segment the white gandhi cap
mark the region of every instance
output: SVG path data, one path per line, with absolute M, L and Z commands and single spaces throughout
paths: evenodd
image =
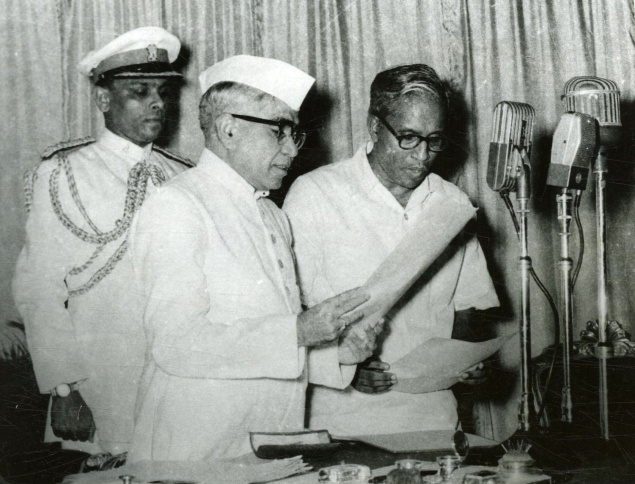
M 279 99 L 285 103 L 293 110 L 299 111 L 301 105 L 308 92 L 315 81 L 315 79 L 298 68 L 279 60 L 246 55 L 237 55 L 216 63 L 204 71 L 199 77 L 202 92 L 204 93 L 215 84 L 221 82 L 237 82 L 258 89 Z
M 78 65 L 78 69 L 83 75 L 91 76 L 95 82 L 107 76 L 114 77 L 165 77 L 182 76 L 174 71 L 171 65 L 176 59 L 180 51 L 181 43 L 177 37 L 162 28 L 149 26 L 138 28 L 127 32 L 119 36 L 101 48 L 90 52 Z

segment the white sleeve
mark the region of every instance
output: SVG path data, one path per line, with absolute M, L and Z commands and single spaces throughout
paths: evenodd
M 13 294 L 16 305 L 24 321 L 28 345 L 40 391 L 47 392 L 61 383 L 70 383 L 86 378 L 83 361 L 75 340 L 74 327 L 69 313 L 65 306 L 68 296 L 65 277 L 74 264 L 73 247 L 77 247 L 77 241 L 74 235 L 63 226 L 53 210 L 49 193 L 49 179 L 51 170 L 40 166 L 33 189 L 33 199 L 26 226 L 26 241 L 18 259 L 13 285 Z
M 156 194 L 144 205 L 131 229 L 131 250 L 135 272 L 145 303 L 144 322 L 153 359 L 168 374 L 191 378 L 230 379 L 265 378 L 294 379 L 299 377 L 304 367 L 304 353 L 297 345 L 296 314 L 283 314 L 234 320 L 229 324 L 208 321 L 207 315 L 211 308 L 204 268 L 207 252 L 215 249 L 209 245 L 208 230 L 215 230 L 204 218 L 197 205 L 188 194 L 169 187 Z
M 455 310 L 459 311 L 472 308 L 479 309 L 484 309 L 499 306 L 499 301 L 491 278 L 488 271 L 485 258 L 479 243 L 475 235 L 468 240 L 465 249 L 465 253 L 454 297 Z

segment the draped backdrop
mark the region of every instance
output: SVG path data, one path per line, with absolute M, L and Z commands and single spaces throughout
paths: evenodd
M 467 192 L 479 210 L 477 226 L 503 307 L 492 314 L 487 325 L 492 334 L 512 333 L 518 327 L 520 287 L 518 261 L 519 246 L 510 219 L 498 194 L 488 188 L 486 178 L 492 107 L 502 100 L 530 103 L 537 110 L 532 161 L 533 194 L 529 219 L 530 251 L 536 270 L 556 298 L 559 252 L 554 190 L 544 187 L 552 135 L 562 111 L 560 97 L 565 81 L 576 75 L 595 75 L 616 81 L 622 96 L 623 145 L 611 153 L 607 195 L 609 295 L 609 316 L 634 331 L 635 289 L 631 210 L 635 209 L 633 150 L 633 104 L 635 93 L 634 2 L 626 0 L 185 0 L 0 0 L 0 106 L 5 119 L 0 135 L 1 178 L 0 318 L 18 318 L 9 291 L 15 260 L 24 241 L 24 216 L 21 174 L 36 165 L 43 148 L 62 140 L 100 133 L 104 123 L 90 99 L 90 83 L 77 72 L 76 65 L 87 52 L 130 29 L 150 25 L 162 26 L 179 37 L 184 47 L 178 63 L 186 78 L 180 101 L 171 118 L 171 134 L 162 141 L 181 154 L 197 159 L 204 142 L 197 123 L 198 73 L 211 64 L 234 54 L 246 53 L 281 59 L 301 68 L 317 78 L 317 86 L 303 113 L 313 132 L 296 163 L 292 177 L 320 165 L 350 156 L 367 138 L 365 127 L 369 85 L 377 72 L 404 63 L 424 62 L 433 66 L 455 91 L 458 104 L 456 147 L 439 164 L 440 171 Z M 594 192 L 590 186 L 582 200 L 582 217 L 586 238 L 586 254 L 574 297 L 575 335 L 596 315 Z M 480 431 L 498 438 L 506 437 L 516 426 L 516 388 L 512 385 L 492 400 Z M 531 298 L 533 349 L 535 355 L 553 341 L 553 321 L 544 298 L 533 285 Z M 502 355 L 503 367 L 513 376 L 517 368 L 518 348 L 512 344 Z M 576 237 L 572 237 L 572 255 L 577 251 Z

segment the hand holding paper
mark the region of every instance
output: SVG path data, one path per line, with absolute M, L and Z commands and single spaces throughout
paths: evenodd
M 356 288 L 355 288 L 323 301 L 309 309 L 300 313 L 297 318 L 297 330 L 298 346 L 315 346 L 336 339 L 347 326 L 363 319 L 363 311 L 356 308 L 368 300 L 370 296 Z
M 472 343 L 463 341 L 441 338 L 433 338 L 423 343 L 399 360 L 391 365 L 391 371 L 397 376 L 398 382 L 393 386 L 392 390 L 408 393 L 424 393 L 446 389 L 458 382 L 462 373 L 467 369 L 486 359 L 498 351 L 513 335 L 508 335 L 478 343 Z
M 394 374 L 388 372 L 390 365 L 381 361 L 378 357 L 373 357 L 362 364 L 358 365 L 356 373 L 351 384 L 357 391 L 370 394 L 383 393 L 391 389 L 392 386 L 396 384 L 396 378 Z
M 485 382 L 489 375 L 489 368 L 484 361 L 477 364 L 465 370 L 459 377 L 459 382 L 468 385 L 479 385 Z
M 360 363 L 372 356 L 374 349 L 375 351 L 377 337 L 383 329 L 385 319 L 381 319 L 373 326 L 369 325 L 361 327 L 360 330 L 354 331 L 352 327 L 345 330 L 340 337 L 338 349 L 339 363 L 345 365 L 352 365 Z

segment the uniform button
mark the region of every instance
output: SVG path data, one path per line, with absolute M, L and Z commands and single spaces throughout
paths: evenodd
M 286 286 L 285 285 L 285 289 L 287 293 L 288 294 L 292 293 L 291 292 L 290 289 Z
M 271 239 L 272 243 L 276 244 L 274 243 L 276 243 L 276 238 L 274 234 L 271 234 Z
M 405 214 L 404 215 L 405 220 L 408 220 L 409 218 L 407 213 Z
M 280 268 L 284 268 L 284 266 L 283 262 L 279 259 L 278 258 L 278 263 Z

